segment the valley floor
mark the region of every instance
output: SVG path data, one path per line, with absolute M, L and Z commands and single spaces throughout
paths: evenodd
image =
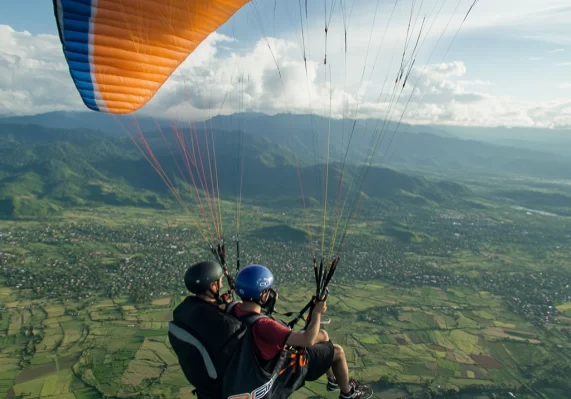
M 422 398 L 437 394 L 447 398 L 460 391 L 467 398 L 508 397 L 510 391 L 516 398 L 563 398 L 569 391 L 568 373 L 571 369 L 571 299 L 569 293 L 570 271 L 552 265 L 568 264 L 571 248 L 568 242 L 546 244 L 540 249 L 525 249 L 529 234 L 503 234 L 499 214 L 489 216 L 486 234 L 479 236 L 481 224 L 469 224 L 473 215 L 465 213 L 426 214 L 420 211 L 405 225 L 399 217 L 368 223 L 366 236 L 355 243 L 343 259 L 328 302 L 329 334 L 333 341 L 344 346 L 353 376 L 374 386 L 376 398 Z M 185 297 L 181 277 L 189 259 L 207 255 L 186 227 L 180 226 L 184 218 L 171 215 L 168 227 L 153 211 L 117 208 L 68 213 L 65 219 L 37 222 L 5 222 L 0 225 L 0 396 L 11 398 L 64 398 L 136 397 L 191 398 L 192 387 L 188 385 L 169 346 L 166 331 L 173 307 Z M 246 238 L 245 262 L 263 261 L 261 253 L 275 272 L 280 290 L 280 311 L 294 311 L 302 307 L 311 291 L 312 273 L 303 244 L 295 239 L 296 220 L 288 220 L 289 231 L 269 217 L 246 210 L 259 231 L 289 232 L 288 241 L 279 243 L 256 236 Z M 326 393 L 324 379 L 308 384 L 293 397 L 338 397 L 335 393 Z M 524 223 L 533 234 L 558 235 L 563 227 L 536 220 Z M 520 232 L 518 216 L 513 216 L 509 230 Z M 506 241 L 488 239 L 494 234 Z M 438 226 L 425 220 L 440 221 Z

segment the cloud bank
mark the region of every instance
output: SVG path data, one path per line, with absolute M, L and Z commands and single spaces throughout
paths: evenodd
M 228 114 L 241 111 L 251 111 L 272 114 L 287 112 L 310 113 L 337 118 L 353 117 L 358 108 L 358 118 L 387 118 L 399 120 L 404 113 L 404 122 L 419 124 L 440 124 L 474 126 L 516 126 L 571 127 L 571 96 L 535 102 L 504 94 L 492 94 L 495 83 L 492 76 L 485 80 L 471 80 L 466 78 L 470 66 L 460 60 L 438 63 L 416 62 L 410 73 L 406 87 L 402 89 L 402 80 L 395 90 L 394 79 L 400 58 L 391 67 L 387 62 L 373 71 L 368 68 L 361 86 L 360 81 L 363 65 L 349 65 L 347 70 L 342 62 L 328 76 L 322 62 L 312 61 L 304 62 L 299 42 L 282 39 L 264 38 L 248 46 L 240 45 L 236 39 L 215 33 L 208 38 L 179 68 L 150 102 L 137 113 L 165 117 L 201 120 L 219 114 Z M 27 32 L 19 32 L 6 25 L 0 25 L 0 115 L 26 115 L 61 110 L 86 110 L 70 77 L 58 37 L 54 35 L 33 35 Z

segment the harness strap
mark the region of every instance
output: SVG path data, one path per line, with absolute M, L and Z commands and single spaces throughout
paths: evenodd
M 231 313 L 231 312 L 235 305 L 236 305 L 240 302 L 234 301 L 232 301 L 226 308 L 226 313 Z
M 249 327 L 253 325 L 257 320 L 264 318 L 268 318 L 268 316 L 263 314 L 247 314 L 238 318 L 233 312 L 234 307 L 239 303 L 241 303 L 237 301 L 233 301 L 233 302 L 229 304 L 226 308 L 226 312 L 237 318 L 239 320 L 244 323 Z
M 202 343 L 195 337 L 187 331 L 179 327 L 175 324 L 173 322 L 169 322 L 169 332 L 178 339 L 191 345 L 195 347 L 200 353 L 203 359 L 208 375 L 212 379 L 216 379 L 218 376 L 213 362 L 208 352 Z
M 260 314 L 248 314 L 250 315 L 246 315 L 239 318 L 240 321 L 244 322 L 247 326 L 251 326 L 258 320 L 264 318 L 268 318 L 268 316 Z

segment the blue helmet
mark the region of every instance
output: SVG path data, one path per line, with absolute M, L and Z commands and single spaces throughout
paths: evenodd
M 250 265 L 239 271 L 235 279 L 235 292 L 244 300 L 259 300 L 262 292 L 272 287 L 274 282 L 274 277 L 271 271 L 266 267 L 262 265 Z

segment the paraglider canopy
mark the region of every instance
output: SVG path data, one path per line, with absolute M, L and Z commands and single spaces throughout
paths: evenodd
M 144 2 L 132 0 L 52 0 L 60 38 L 73 81 L 86 106 L 92 110 L 116 114 L 123 114 L 135 111 L 148 102 L 176 69 L 196 48 L 206 38 L 223 24 L 249 0 L 149 0 Z

